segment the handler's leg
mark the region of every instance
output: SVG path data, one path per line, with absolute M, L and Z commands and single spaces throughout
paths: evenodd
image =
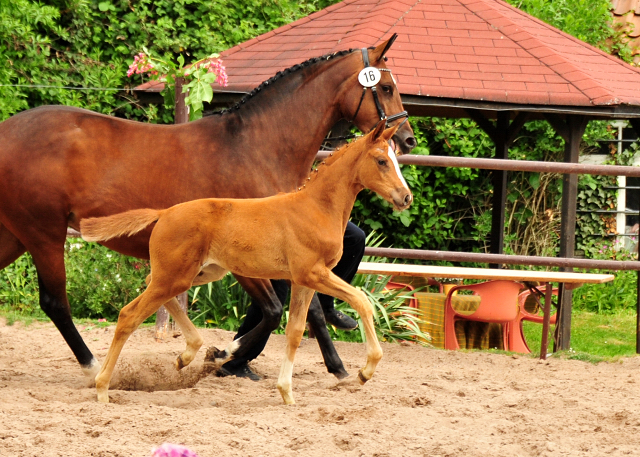
M 343 254 L 339 262 L 331 271 L 347 283 L 351 283 L 357 271 L 360 262 L 364 254 L 366 235 L 361 229 L 351 222 L 348 222 L 343 241 Z M 327 322 L 339 329 L 348 330 L 356 328 L 358 323 L 355 320 L 334 308 L 334 297 L 319 293 L 318 296 Z

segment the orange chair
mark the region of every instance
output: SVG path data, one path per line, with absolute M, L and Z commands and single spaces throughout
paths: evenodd
M 509 350 L 515 352 L 530 353 L 531 351 L 524 337 L 522 320 L 525 320 L 542 324 L 543 322 L 543 316 L 530 311 L 537 310 L 538 304 L 532 294 L 531 290 L 526 290 L 518 295 L 518 300 L 519 312 L 515 321 L 508 324 L 508 334 L 509 332 L 508 342 Z M 550 323 L 555 325 L 557 318 L 557 312 L 550 317 Z M 551 293 L 557 296 L 559 290 L 555 287 Z M 544 294 L 541 299 L 544 301 Z
M 520 282 L 504 280 L 495 280 L 477 284 L 455 286 L 449 290 L 445 302 L 444 328 L 445 332 L 445 349 L 455 350 L 460 349 L 456 335 L 455 322 L 461 320 L 470 320 L 491 323 L 498 323 L 503 324 L 503 342 L 508 345 L 508 324 L 515 321 L 520 311 L 517 302 L 518 294 L 524 287 Z M 480 296 L 480 303 L 477 309 L 471 314 L 462 314 L 456 311 L 451 304 L 454 292 L 461 290 L 472 290 L 474 295 Z
M 411 291 L 416 290 L 413 286 L 406 284 L 389 281 L 385 286 L 385 290 L 404 289 Z M 418 301 L 413 294 L 410 298 L 407 299 L 409 303 L 409 307 L 418 309 Z
M 412 285 L 396 281 L 395 282 L 393 276 L 384 288 L 388 290 L 399 289 L 406 289 L 409 291 L 415 290 L 415 287 Z M 438 288 L 439 294 L 444 292 L 443 285 L 439 282 L 431 278 L 427 278 L 427 286 L 429 287 L 433 286 Z M 418 301 L 413 294 L 409 300 L 409 307 L 418 309 Z

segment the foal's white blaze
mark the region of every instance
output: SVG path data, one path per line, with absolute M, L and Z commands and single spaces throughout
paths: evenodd
M 400 170 L 398 160 L 397 162 L 397 157 L 394 150 L 389 145 L 388 150 L 388 154 L 392 161 L 394 165 L 396 172 L 402 183 L 407 190 L 409 190 L 408 186 Z

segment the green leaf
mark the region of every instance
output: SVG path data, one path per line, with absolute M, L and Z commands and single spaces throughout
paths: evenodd
M 540 184 L 540 174 L 538 173 L 531 173 L 529 177 L 529 183 L 535 191 L 539 188 Z

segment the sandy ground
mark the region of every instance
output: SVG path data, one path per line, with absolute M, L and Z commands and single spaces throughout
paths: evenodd
M 94 389 L 87 387 L 77 363 L 52 324 L 8 325 L 0 321 L 0 456 L 148 456 L 152 447 L 167 442 L 186 444 L 201 457 L 226 456 L 594 456 L 640 455 L 640 357 L 595 365 L 579 361 L 553 359 L 543 362 L 531 357 L 499 354 L 451 352 L 410 345 L 383 344 L 384 356 L 373 379 L 363 387 L 343 386 L 325 371 L 315 340 L 304 340 L 298 352 L 293 381 L 297 405 L 285 407 L 275 387 L 283 354 L 285 337 L 273 335 L 264 353 L 251 366 L 266 379 L 258 382 L 235 378 L 200 377 L 205 351 L 180 375 L 172 367 L 174 358 L 183 350 L 182 336 L 160 344 L 153 341 L 151 328 L 139 329 L 128 342 L 118 364 L 111 392 L 111 405 L 97 404 Z M 99 329 L 80 325 L 87 344 L 102 360 L 113 335 L 113 327 Z M 337 343 L 337 348 L 353 378 L 364 361 L 365 352 L 362 344 Z M 206 345 L 226 346 L 233 334 L 217 330 L 202 330 Z

